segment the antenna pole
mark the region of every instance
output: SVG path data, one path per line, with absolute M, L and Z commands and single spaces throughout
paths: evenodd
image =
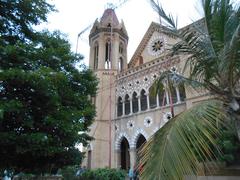
M 112 120 L 111 122 L 112 116 L 112 104 L 111 106 L 112 100 L 112 87 L 111 78 L 112 80 L 111 76 L 112 76 L 110 73 L 110 89 L 109 102 L 110 100 L 109 105 L 109 168 L 111 168 L 111 153 L 112 149 L 111 144 L 112 146 L 111 141 L 111 140 L 112 132 L 111 134 L 112 128 L 111 129 Z M 109 60 L 109 69 L 112 69 L 113 65 L 112 67 L 112 40 L 113 33 L 112 35 L 113 31 L 113 13 L 114 9 L 113 8 L 111 14 L 111 18 L 110 35 L 110 43 Z

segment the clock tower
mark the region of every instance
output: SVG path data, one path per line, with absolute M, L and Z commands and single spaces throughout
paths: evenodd
M 88 149 L 87 154 L 87 164 L 89 168 L 109 167 L 113 167 L 114 157 L 113 158 L 114 151 L 113 144 L 114 134 L 113 121 L 115 114 L 115 84 L 116 76 L 119 72 L 123 72 L 127 67 L 127 52 L 128 36 L 123 21 L 120 23 L 113 9 L 109 8 L 104 11 L 103 15 L 100 20 L 96 20 L 91 30 L 89 37 L 90 53 L 89 66 L 94 72 L 99 80 L 98 91 L 96 96 L 93 100 L 96 108 L 96 115 L 95 120 L 91 128 L 90 137 L 91 135 L 94 139 Z

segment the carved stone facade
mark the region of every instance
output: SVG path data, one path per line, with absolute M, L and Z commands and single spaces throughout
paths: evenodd
M 135 166 L 137 159 L 137 151 L 144 142 L 146 141 L 171 118 L 172 114 L 177 114 L 192 106 L 196 102 L 209 98 L 203 92 L 201 96 L 197 93 L 192 91 L 185 91 L 185 87 L 176 85 L 172 90 L 168 89 L 167 82 L 162 82 L 162 88 L 154 96 L 150 92 L 153 84 L 163 71 L 172 70 L 181 73 L 187 57 L 183 56 L 173 56 L 168 55 L 168 49 L 179 40 L 171 34 L 166 33 L 166 28 L 156 23 L 152 23 L 147 31 L 129 63 L 127 63 L 127 50 L 128 36 L 123 21 L 120 24 L 113 9 L 106 9 L 100 21 L 96 20 L 89 36 L 90 48 L 90 60 L 89 65 L 99 79 L 99 84 L 97 96 L 93 98 L 97 111 L 95 120 L 89 133 L 94 139 L 86 150 L 86 158 L 85 164 L 90 168 L 107 167 L 111 167 L 127 169 Z

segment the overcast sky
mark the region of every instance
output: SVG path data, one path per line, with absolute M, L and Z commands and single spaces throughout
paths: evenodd
M 59 30 L 64 33 L 68 35 L 69 40 L 72 46 L 72 50 L 75 52 L 76 48 L 77 38 L 78 33 L 94 22 L 96 18 L 100 18 L 106 8 L 107 3 L 112 3 L 116 5 L 124 1 L 125 0 L 48 0 L 50 3 L 55 5 L 58 12 L 56 13 L 51 13 L 48 18 L 48 23 L 42 25 L 42 27 L 48 28 L 50 30 Z M 129 36 L 128 51 L 128 61 L 131 58 L 142 38 L 149 26 L 152 21 L 159 22 L 158 16 L 153 10 L 148 0 L 129 0 L 115 10 L 120 22 L 121 18 L 124 22 Z M 201 14 L 199 9 L 199 5 L 197 0 L 160 0 L 165 10 L 175 16 L 178 16 L 178 27 L 182 27 L 200 18 Z M 88 40 L 89 30 L 80 36 L 78 47 L 78 52 L 84 55 L 86 65 L 88 65 L 89 47 Z

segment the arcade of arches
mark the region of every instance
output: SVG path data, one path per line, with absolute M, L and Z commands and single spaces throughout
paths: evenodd
M 186 96 L 185 91 L 184 85 L 180 85 L 180 86 L 175 87 L 170 90 L 167 91 L 163 90 L 167 88 L 163 88 L 165 87 L 159 89 L 158 93 L 149 93 L 153 90 L 151 86 L 147 91 L 143 89 L 140 91 L 139 95 L 134 91 L 132 95 L 127 94 L 123 97 L 118 97 L 117 102 L 117 116 L 123 116 L 128 115 L 139 112 L 149 110 L 147 109 L 152 109 L 163 106 L 173 104 L 177 104 L 182 102 L 185 101 Z
M 137 153 L 145 142 L 146 142 L 146 138 L 141 134 L 138 136 L 134 149 L 132 146 L 131 149 L 128 141 L 127 138 L 123 137 L 121 140 L 120 147 L 118 148 L 120 148 L 118 152 L 118 167 L 122 167 L 120 168 L 127 170 L 131 167 L 134 167 L 136 165 L 138 157 L 137 158 Z

